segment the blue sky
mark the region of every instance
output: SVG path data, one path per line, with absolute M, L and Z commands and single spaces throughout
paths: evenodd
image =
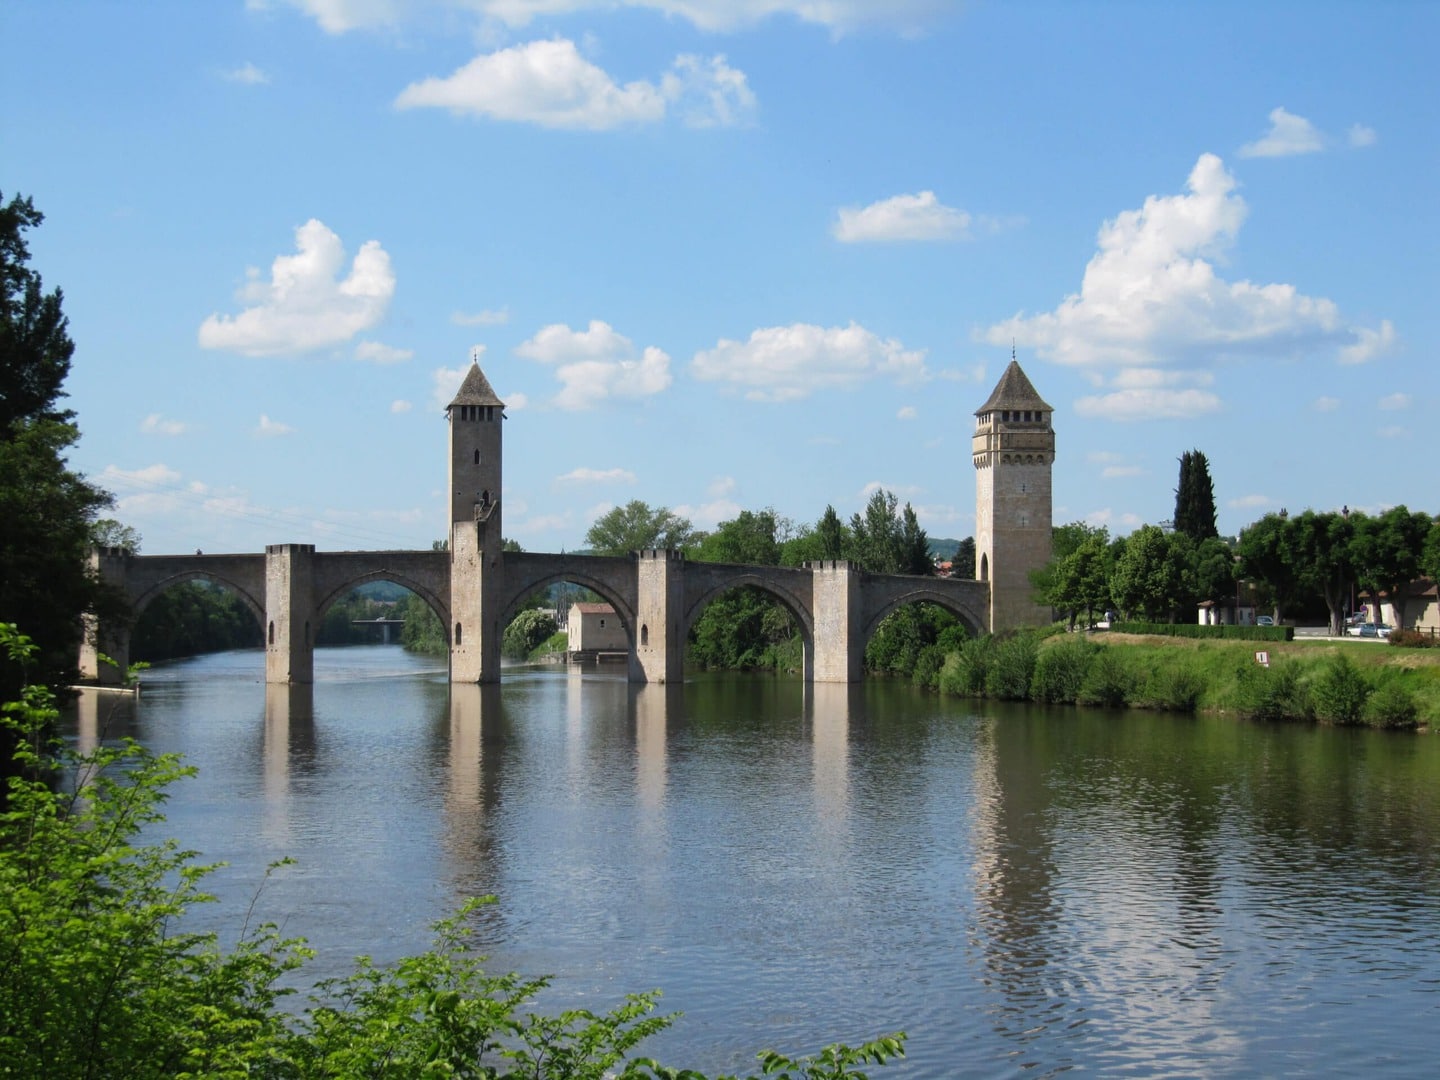
M 0 11 L 7 49 L 0 128 L 0 191 L 31 195 L 48 220 L 30 236 L 34 266 L 64 293 L 77 350 L 67 390 L 84 434 L 71 463 L 110 489 L 151 553 L 310 541 L 323 549 L 425 547 L 446 533 L 444 407 L 475 350 L 506 410 L 505 531 L 529 550 L 576 549 L 597 515 L 632 498 L 681 511 L 700 527 L 767 505 L 798 523 L 815 522 L 828 502 L 847 517 L 880 485 L 912 503 L 932 537 L 974 532 L 973 416 L 1014 352 L 1056 414 L 1055 520 L 1106 524 L 1115 535 L 1171 517 L 1180 454 L 1197 448 L 1209 456 L 1223 533 L 1277 510 L 1409 507 L 1438 513 L 1440 165 L 1440 5 L 1424 3 L 949 3 L 938 0 L 235 0 L 130 4 L 10 0 Z

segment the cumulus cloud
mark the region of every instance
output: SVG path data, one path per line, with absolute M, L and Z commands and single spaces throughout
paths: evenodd
M 1338 410 L 1342 404 L 1339 398 L 1328 396 L 1322 396 L 1313 403 L 1313 407 L 1316 411 L 1323 412 L 1332 412 Z
M 355 354 L 357 359 L 373 362 L 377 364 L 392 364 L 407 361 L 413 357 L 413 350 L 397 348 L 374 341 L 365 341 L 357 344 Z
M 1081 397 L 1075 404 L 1077 414 L 1084 417 L 1118 421 L 1162 419 L 1184 419 L 1216 412 L 1222 407 L 1219 398 L 1213 393 L 1194 389 L 1184 390 L 1162 389 L 1125 389 L 1106 394 Z
M 1362 148 L 1374 145 L 1378 140 L 1378 135 L 1375 130 L 1364 125 L 1356 123 L 1349 130 L 1347 136 L 1348 144 L 1353 148 Z
M 189 430 L 189 425 L 181 421 L 164 418 L 160 413 L 152 413 L 145 417 L 140 426 L 141 433 L 169 436 L 177 436 L 183 434 Z
M 724 32 L 751 26 L 771 17 L 787 16 L 841 33 L 871 25 L 907 33 L 919 33 L 955 8 L 951 0 L 826 0 L 624 0 L 623 6 L 645 9 L 687 20 L 701 30 Z M 354 30 L 395 26 L 425 7 L 406 0 L 247 0 L 247 7 L 263 10 L 281 1 L 308 14 L 328 33 L 339 34 Z M 435 0 L 430 7 L 451 8 L 472 12 L 510 27 L 526 26 L 535 18 L 595 10 L 612 11 L 617 5 L 616 0 Z
M 1289 156 L 1317 152 L 1325 148 L 1325 138 L 1306 118 L 1290 113 L 1282 106 L 1271 111 L 1269 117 L 1271 124 L 1270 129 L 1260 139 L 1242 146 L 1238 152 L 1241 158 Z
M 410 401 L 403 399 L 397 399 L 391 402 L 389 411 L 393 414 L 403 414 L 412 411 L 414 405 Z
M 459 390 L 468 371 L 468 367 L 450 368 L 441 367 L 432 371 L 432 392 L 431 403 L 436 410 L 443 412 L 449 405 Z
M 756 329 L 745 343 L 721 338 L 714 349 L 698 351 L 692 362 L 692 373 L 701 380 L 724 382 L 743 389 L 750 401 L 781 402 L 803 398 L 818 389 L 850 388 L 875 377 L 889 377 L 906 384 L 928 378 L 923 350 L 908 350 L 896 339 L 884 339 L 852 321 L 848 326 L 824 328 L 808 324 Z
M 1111 465 L 1103 468 L 1101 474 L 1102 478 L 1126 478 L 1138 476 L 1145 474 L 1143 468 L 1137 465 Z
M 516 355 L 556 367 L 556 376 L 563 386 L 553 403 L 560 408 L 573 411 L 588 409 L 610 398 L 642 399 L 659 393 L 671 386 L 670 356 L 654 346 L 646 347 L 637 358 L 632 341 L 602 321 L 593 319 L 586 330 L 576 331 L 562 324 L 546 326 L 515 349 Z
M 580 467 L 557 478 L 557 483 L 566 484 L 578 484 L 617 483 L 634 484 L 638 478 L 633 472 L 620 468 L 600 470 L 584 467 Z
M 722 55 L 706 59 L 690 55 L 679 56 L 657 83 L 639 80 L 620 85 L 606 72 L 582 56 L 573 41 L 558 38 L 528 42 L 478 56 L 446 78 L 428 78 L 405 87 L 394 102 L 398 109 L 439 107 L 456 114 L 535 124 L 547 128 L 601 130 L 660 122 L 672 105 L 691 126 L 727 126 L 745 121 L 756 104 L 744 73 L 730 67 Z
M 252 63 L 247 62 L 239 67 L 222 72 L 222 76 L 225 80 L 245 85 L 261 85 L 268 84 L 270 80 L 268 75 L 262 70 Z
M 1292 356 L 1328 351 L 1342 362 L 1359 363 L 1377 356 L 1394 342 L 1394 329 L 1386 321 L 1376 330 L 1345 325 L 1334 301 L 1303 295 L 1294 285 L 1224 281 L 1211 262 L 1233 244 L 1248 211 L 1220 158 L 1204 153 L 1189 175 L 1186 194 L 1148 197 L 1141 209 L 1125 211 L 1099 229 L 1097 252 L 1086 267 L 1079 292 L 1066 297 L 1053 312 L 1018 316 L 989 327 L 981 336 L 994 346 L 1018 343 L 1060 363 L 1091 369 L 1101 381 L 1105 372 L 1121 371 L 1116 388 L 1131 392 L 1086 400 L 1090 415 L 1136 416 L 1152 406 L 1156 416 L 1196 415 L 1216 410 L 1219 401 L 1212 393 L 1167 389 L 1151 372 L 1176 365 L 1197 367 L 1227 356 L 1265 354 Z
M 1391 411 L 1408 409 L 1412 401 L 1411 395 L 1404 393 L 1394 393 L 1380 399 L 1378 407 L 1383 410 Z
M 843 243 L 903 241 L 937 241 L 963 239 L 967 237 L 971 218 L 966 212 L 940 203 L 934 192 L 927 190 L 914 194 L 903 194 L 873 203 L 862 208 L 850 207 L 840 209 L 831 233 Z
M 296 254 L 278 256 L 273 262 L 269 281 L 262 280 L 258 269 L 247 270 L 248 283 L 237 295 L 246 308 L 238 316 L 210 315 L 199 328 L 198 341 L 202 348 L 227 350 L 255 356 L 303 352 L 340 344 L 377 325 L 385 315 L 396 285 L 388 254 L 375 240 L 364 242 L 343 278 L 345 253 L 340 238 L 320 221 L 313 219 L 296 229 Z
M 508 307 L 495 310 L 486 309 L 475 313 L 453 312 L 451 316 L 451 322 L 456 325 L 465 326 L 478 326 L 503 325 L 509 322 L 509 312 Z
M 744 508 L 729 498 L 717 498 L 705 503 L 695 504 L 682 504 L 675 507 L 674 512 L 690 521 L 696 528 L 704 530 L 714 529 L 720 522 L 736 519 Z
M 904 421 L 912 420 L 916 418 L 918 414 L 917 409 L 912 406 L 904 406 L 899 409 L 897 413 L 897 419 Z
M 256 437 L 264 438 L 277 437 L 292 434 L 295 430 L 292 426 L 270 419 L 268 415 L 262 414 L 254 431 Z

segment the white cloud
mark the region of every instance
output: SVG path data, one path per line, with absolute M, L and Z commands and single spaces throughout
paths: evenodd
M 432 371 L 432 393 L 431 404 L 438 411 L 444 412 L 459 390 L 468 371 L 468 367 L 452 368 L 441 367 Z
M 249 281 L 238 296 L 248 307 L 235 317 L 213 314 L 202 323 L 198 337 L 200 347 L 234 351 L 253 356 L 301 352 L 340 344 L 375 326 L 384 317 L 396 285 L 389 257 L 377 241 L 366 241 L 355 256 L 348 275 L 342 278 L 344 251 L 339 237 L 321 222 L 313 218 L 295 231 L 297 254 L 277 256 L 272 265 L 269 282 L 262 281 L 258 270 L 248 270 Z
M 1162 419 L 1185 419 L 1217 412 L 1220 408 L 1220 401 L 1215 394 L 1202 390 L 1126 389 L 1103 395 L 1089 396 L 1078 399 L 1075 404 L 1077 414 L 1083 417 L 1119 421 L 1128 421 Z
M 859 494 L 860 502 L 867 502 L 877 492 L 883 490 L 888 491 L 895 495 L 902 505 L 907 501 L 912 501 L 923 493 L 923 489 L 916 486 L 870 481 L 863 486 Z
M 874 377 L 892 377 L 901 382 L 914 382 L 927 378 L 923 350 L 907 350 L 895 339 L 883 339 L 852 321 L 848 326 L 827 328 L 806 324 L 756 329 L 746 343 L 721 338 L 714 349 L 697 352 L 692 363 L 693 374 L 701 380 L 726 382 L 745 389 L 747 399 L 778 403 L 805 397 L 817 389 L 853 387 Z
M 246 85 L 264 85 L 270 82 L 269 76 L 262 70 L 252 63 L 247 62 L 239 67 L 222 72 L 222 76 L 225 80 Z
M 617 483 L 634 484 L 638 478 L 633 472 L 620 468 L 601 470 L 584 467 L 580 467 L 557 478 L 556 482 L 564 484 L 580 484 Z
M 737 503 L 727 498 L 720 498 L 701 504 L 682 504 L 673 509 L 676 514 L 689 520 L 695 528 L 708 530 L 715 528 L 720 522 L 734 519 L 745 509 Z
M 1328 396 L 1322 396 L 1314 402 L 1313 407 L 1316 411 L 1323 412 L 1332 412 L 1338 410 L 1342 403 L 1340 399 Z
M 911 406 L 904 406 L 897 411 L 897 419 L 904 421 L 908 420 L 912 420 L 917 417 L 918 413 L 915 407 Z
M 404 362 L 412 358 L 414 354 L 413 350 L 397 348 L 373 341 L 364 341 L 357 344 L 355 354 L 357 359 L 368 361 L 383 365 Z
M 263 438 L 276 437 L 288 435 L 294 432 L 294 428 L 281 422 L 271 420 L 268 415 L 262 414 L 259 419 L 258 425 L 254 431 L 254 436 Z
M 725 126 L 746 121 L 756 104 L 743 73 L 728 66 L 723 55 L 704 59 L 691 55 L 679 55 L 658 83 L 639 80 L 620 85 L 607 73 L 583 57 L 572 41 L 563 38 L 533 41 L 478 56 L 446 78 L 430 78 L 408 85 L 395 100 L 396 108 L 440 107 L 456 113 L 563 129 L 606 130 L 622 126 L 657 123 L 673 105 L 691 126 Z
M 508 306 L 497 310 L 486 309 L 472 314 L 456 311 L 451 314 L 451 322 L 456 325 L 467 326 L 475 326 L 506 325 L 509 320 Z
M 160 413 L 153 413 L 146 416 L 139 427 L 142 433 L 168 436 L 178 436 L 189 430 L 189 425 L 181 421 L 164 419 Z
M 831 233 L 841 242 L 930 241 L 964 239 L 968 234 L 970 214 L 941 204 L 933 192 L 926 190 L 913 195 L 903 194 L 879 201 L 862 208 L 849 207 L 840 209 Z
M 873 24 L 905 33 L 920 32 L 954 9 L 954 0 L 808 0 L 436 0 L 429 7 L 461 9 L 512 27 L 528 25 L 535 18 L 596 10 L 609 12 L 617 7 L 639 8 L 685 19 L 703 31 L 733 31 L 775 17 L 787 16 L 841 33 Z M 281 1 L 313 17 L 325 31 L 332 34 L 397 25 L 426 6 L 403 0 L 247 0 L 247 8 L 263 10 Z
M 1177 363 L 1206 364 L 1228 355 L 1262 353 L 1305 356 L 1327 347 L 1344 362 L 1360 362 L 1380 353 L 1393 341 L 1394 331 L 1387 321 L 1377 330 L 1345 326 L 1333 301 L 1305 296 L 1292 285 L 1224 281 L 1209 261 L 1234 242 L 1248 210 L 1235 191 L 1236 183 L 1217 156 L 1202 154 L 1187 180 L 1188 194 L 1148 197 L 1141 209 L 1124 211 L 1100 228 L 1097 251 L 1086 267 L 1079 293 L 1068 295 L 1054 311 L 1029 317 L 1022 314 L 987 328 L 981 337 L 990 344 L 1008 346 L 1014 341 L 1062 364 L 1095 368 L 1156 368 Z
M 391 403 L 390 410 L 391 414 L 402 414 L 412 411 L 413 405 L 410 401 L 402 399 L 396 399 Z
M 603 321 L 593 319 L 585 331 L 575 331 L 562 324 L 554 324 L 543 328 L 532 338 L 515 348 L 516 355 L 548 364 L 557 364 L 556 377 L 564 386 L 553 402 L 562 409 L 574 410 L 588 409 L 610 398 L 644 398 L 660 393 L 669 387 L 672 381 L 669 355 L 654 346 L 646 347 L 637 360 L 632 342 Z
M 707 493 L 712 499 L 716 499 L 734 494 L 738 487 L 737 483 L 732 476 L 722 476 L 713 480 L 707 488 Z
M 1379 400 L 1378 407 L 1383 410 L 1391 411 L 1408 409 L 1412 402 L 1411 395 L 1404 393 L 1394 393 Z
M 1348 144 L 1353 148 L 1362 148 L 1374 145 L 1378 140 L 1378 133 L 1373 129 L 1362 124 L 1356 123 L 1349 130 L 1347 136 Z
M 1389 320 L 1382 320 L 1379 329 L 1358 328 L 1355 332 L 1356 341 L 1352 344 L 1342 347 L 1340 351 L 1340 363 L 1345 364 L 1355 364 L 1364 363 L 1383 354 L 1393 347 L 1396 337 L 1393 325 Z
M 1396 425 L 1382 426 L 1377 430 L 1377 434 L 1382 438 L 1393 439 L 1407 438 L 1410 433 L 1408 429 L 1402 426 Z
M 1270 505 L 1274 502 L 1270 497 L 1262 494 L 1251 494 L 1228 500 L 1227 505 L 1232 508 L 1241 509 L 1252 509 Z
M 1283 106 L 1270 111 L 1271 128 L 1260 140 L 1241 146 L 1239 156 L 1243 158 L 1288 156 L 1317 152 L 1323 149 L 1325 144 L 1324 136 L 1306 119 L 1288 112 Z
M 1104 468 L 1101 474 L 1102 478 L 1125 478 L 1143 475 L 1144 471 L 1142 467 L 1135 465 L 1112 465 Z

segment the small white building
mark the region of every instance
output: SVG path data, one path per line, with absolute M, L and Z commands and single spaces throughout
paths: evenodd
M 569 609 L 567 620 L 567 650 L 570 654 L 628 651 L 629 643 L 625 630 L 611 605 L 606 603 L 572 603 Z

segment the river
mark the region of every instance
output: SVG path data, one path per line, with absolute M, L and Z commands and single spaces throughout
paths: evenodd
M 86 696 L 70 731 L 82 746 L 130 733 L 155 751 L 179 751 L 200 773 L 172 789 L 163 832 L 227 865 L 210 883 L 223 900 L 199 917 L 236 930 L 273 859 L 296 858 L 263 885 L 255 909 L 318 947 L 314 977 L 340 973 L 358 952 L 387 960 L 425 946 L 429 924 L 472 895 L 496 895 L 476 924 L 491 969 L 555 975 L 552 1005 L 608 1009 L 630 991 L 663 988 L 662 1008 L 685 1016 L 642 1048 L 665 1062 L 714 1072 L 748 1070 L 762 1046 L 794 1052 L 906 1030 L 908 1059 L 876 1077 L 1047 1077 L 1071 1070 L 1138 1077 L 1430 1076 L 1440 1047 L 1440 738 L 1134 713 L 949 701 L 886 682 L 808 688 L 793 679 L 702 674 L 675 686 L 629 686 L 619 674 L 530 667 L 508 669 L 500 687 L 450 687 L 435 662 L 376 646 L 317 650 L 314 690 L 266 687 L 260 652 L 230 652 L 154 667 L 137 705 Z

